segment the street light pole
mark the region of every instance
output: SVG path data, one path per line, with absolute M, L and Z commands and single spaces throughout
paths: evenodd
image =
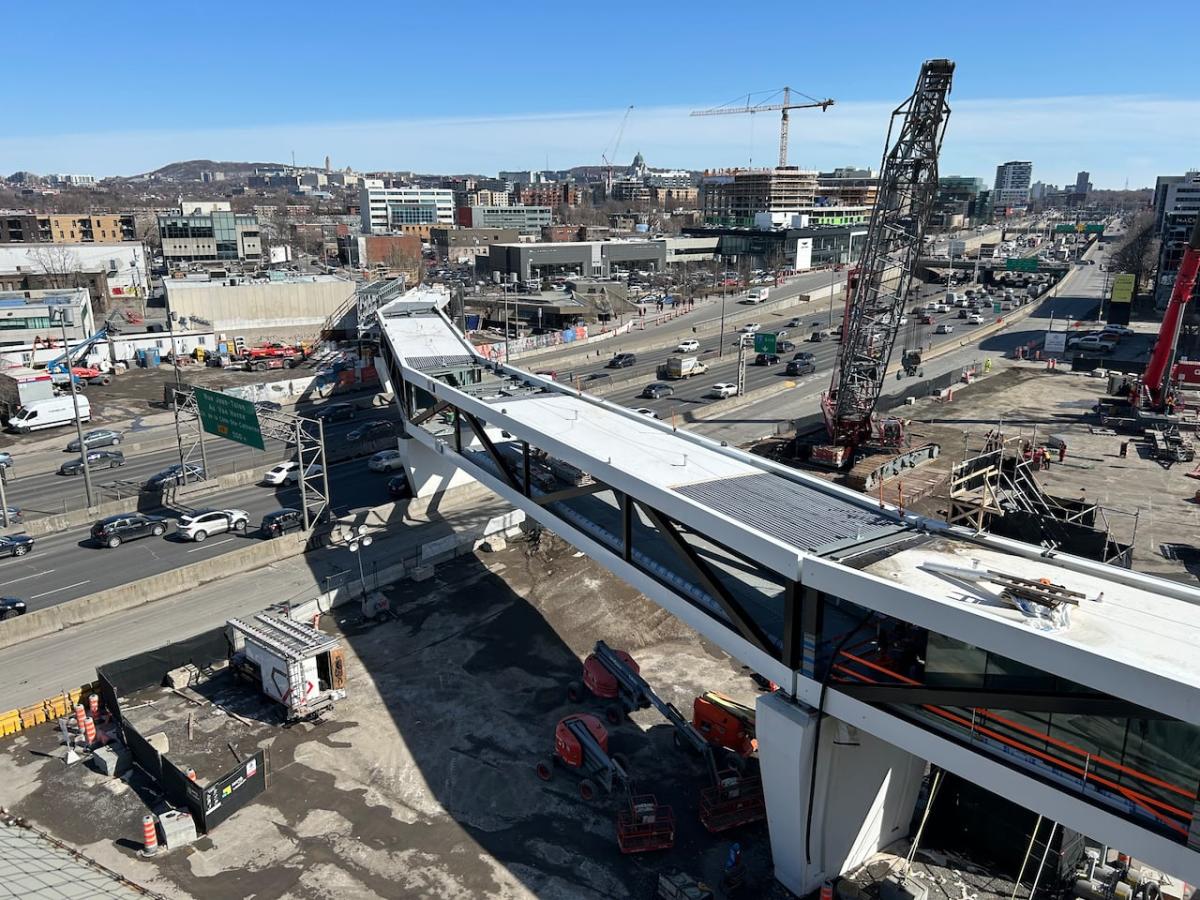
M 365 597 L 366 593 L 364 564 L 362 551 L 373 543 L 373 537 L 368 534 L 362 534 L 366 526 L 364 525 L 358 528 L 359 536 L 349 544 L 349 550 L 356 555 L 360 576 L 360 596 Z
M 721 300 L 721 315 L 720 326 L 719 349 L 719 358 L 723 358 L 725 343 L 725 328 L 726 298 L 723 288 Z
M 61 327 L 64 349 L 66 355 L 67 383 L 71 393 L 77 436 L 79 440 L 86 499 L 88 508 L 94 507 L 93 491 L 88 456 L 88 449 L 84 440 L 79 409 L 77 388 L 72 368 L 73 358 L 69 344 L 66 327 L 67 323 L 66 310 L 60 308 L 51 312 L 52 318 L 56 317 Z

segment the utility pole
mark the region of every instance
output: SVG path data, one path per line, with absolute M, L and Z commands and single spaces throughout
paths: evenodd
M 7 474 L 8 466 L 0 467 L 0 519 L 2 519 L 3 525 L 6 529 L 11 524 L 9 515 L 6 492 Z
M 67 329 L 68 310 L 64 308 L 51 309 L 51 320 L 57 319 L 61 328 L 67 368 L 68 386 L 71 393 L 77 436 L 79 440 L 86 499 L 88 508 L 95 506 L 88 455 L 88 449 L 84 440 L 78 402 L 78 390 L 73 370 L 73 356 L 68 342 Z M 5 518 L 7 521 L 7 506 L 5 502 Z
M 721 304 L 720 335 L 719 340 L 719 359 L 723 357 L 725 345 L 725 329 L 726 299 L 723 287 L 722 291 Z
M 737 396 L 744 396 L 745 392 L 746 366 L 746 346 L 744 340 L 739 341 L 738 361 L 737 384 Z

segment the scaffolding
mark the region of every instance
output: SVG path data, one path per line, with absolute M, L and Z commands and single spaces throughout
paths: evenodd
M 952 467 L 949 483 L 949 524 L 965 525 L 978 532 L 987 531 L 1029 541 L 1124 567 L 1131 566 L 1133 541 L 1124 545 L 1113 538 L 1109 515 L 1114 512 L 1089 501 L 1056 497 L 1045 492 L 1036 478 L 1033 462 L 1024 458 L 1019 450 L 1008 451 L 1002 437 L 993 432 L 980 455 L 965 459 Z

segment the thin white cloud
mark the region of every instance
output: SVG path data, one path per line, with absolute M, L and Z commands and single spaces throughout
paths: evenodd
M 157 129 L 0 138 L 0 173 L 18 170 L 132 174 L 184 159 L 288 161 L 294 151 L 298 162 L 318 164 L 329 154 L 337 166 L 351 165 L 360 170 L 390 169 L 435 172 L 494 172 L 498 170 L 600 164 L 602 150 L 612 146 L 624 109 L 567 113 L 537 113 L 519 116 L 418 118 L 383 121 L 312 123 L 234 128 Z M 1009 159 L 1033 159 L 1035 179 L 1055 183 L 1073 182 L 1077 169 L 1089 169 L 1097 186 L 1152 185 L 1155 176 L 1200 165 L 1192 154 L 1200 142 L 1200 101 L 1117 95 L 1026 99 L 951 100 L 952 114 L 942 154 L 941 171 L 991 178 L 996 164 Z M 689 117 L 686 107 L 634 108 L 617 155 L 622 165 L 640 150 L 651 165 L 692 168 L 771 164 L 777 156 L 778 116 L 770 112 L 751 116 Z M 829 110 L 792 113 L 790 158 L 793 163 L 816 168 L 850 164 L 878 166 L 893 103 L 842 103 Z

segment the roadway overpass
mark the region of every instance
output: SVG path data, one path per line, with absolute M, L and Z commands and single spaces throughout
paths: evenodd
M 403 443 L 411 484 L 420 496 L 473 477 L 582 550 L 782 689 L 758 700 L 758 733 L 776 875 L 802 895 L 906 834 L 926 760 L 1192 883 L 1200 881 L 1200 819 L 1196 816 L 1200 768 L 1200 590 L 914 516 L 838 486 L 621 408 L 542 377 L 481 359 L 446 317 L 428 302 L 400 299 L 381 309 L 382 351 L 376 364 L 408 427 Z

